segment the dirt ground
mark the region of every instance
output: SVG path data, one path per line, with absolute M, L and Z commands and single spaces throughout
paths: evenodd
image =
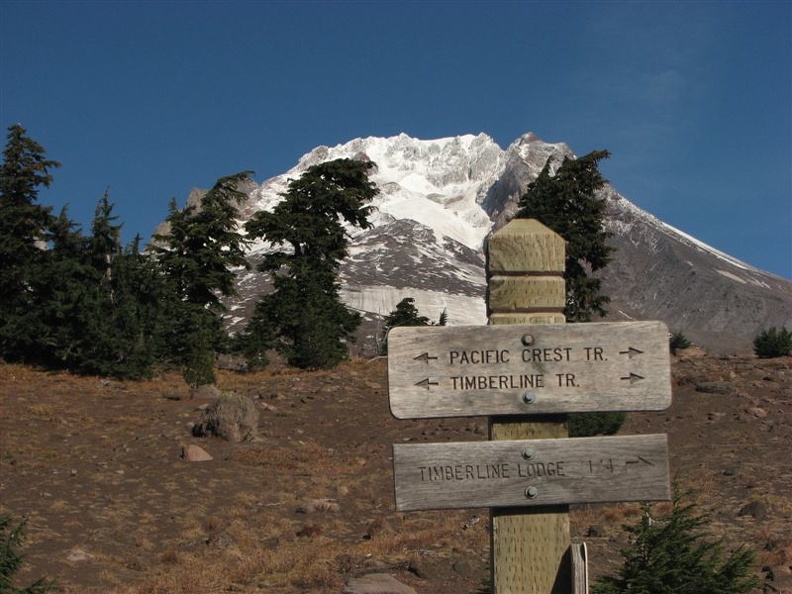
M 394 508 L 392 443 L 486 440 L 486 418 L 407 421 L 390 416 L 385 360 L 355 360 L 335 370 L 307 373 L 281 369 L 248 375 L 221 370 L 218 387 L 252 397 L 260 412 L 258 439 L 235 445 L 216 438 L 195 438 L 190 431 L 210 398 L 189 398 L 186 386 L 175 373 L 144 382 L 120 382 L 38 371 L 0 363 L 0 512 L 27 519 L 24 566 L 17 579 L 18 586 L 47 575 L 66 592 L 173 593 L 264 592 L 272 594 L 341 592 L 348 578 L 369 573 L 388 573 L 420 593 L 451 594 L 486 592 L 489 556 L 488 509 L 399 513 Z M 620 434 L 668 433 L 674 481 L 711 519 L 709 530 L 729 551 L 743 544 L 757 552 L 757 571 L 767 592 L 783 591 L 792 556 L 792 358 L 711 357 L 684 351 L 673 363 L 674 402 L 662 413 L 631 413 Z M 573 540 L 587 542 L 592 576 L 614 571 L 627 540 L 621 525 L 638 519 L 638 503 L 572 507 L 570 514 Z M 214 458 L 208 462 L 187 462 L 180 455 L 187 444 L 198 444 Z

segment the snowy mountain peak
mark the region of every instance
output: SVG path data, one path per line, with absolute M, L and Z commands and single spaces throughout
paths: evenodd
M 377 165 L 371 178 L 381 191 L 373 203 L 375 213 L 372 220 L 376 226 L 395 220 L 410 220 L 434 230 L 440 243 L 446 237 L 473 249 L 480 249 L 491 226 L 491 220 L 479 203 L 501 174 L 505 165 L 505 152 L 486 134 L 458 136 L 434 140 L 419 140 L 404 134 L 388 138 L 372 137 L 354 140 L 334 147 L 320 146 L 305 155 L 294 168 L 283 175 L 267 182 L 257 191 L 255 209 L 268 209 L 278 202 L 288 180 L 296 178 L 309 167 L 322 162 L 342 158 L 367 159 Z
M 371 323 L 392 311 L 403 297 L 413 297 L 420 312 L 435 320 L 446 309 L 451 324 L 485 324 L 485 280 L 483 244 L 487 235 L 513 218 L 519 198 L 551 157 L 556 166 L 573 153 L 565 143 L 546 143 L 533 133 L 526 133 L 503 150 L 487 134 L 473 134 L 430 140 L 416 139 L 404 134 L 388 138 L 359 138 L 333 147 L 319 146 L 302 157 L 293 168 L 253 189 L 241 213 L 243 220 L 259 210 L 269 210 L 281 200 L 290 179 L 297 179 L 309 166 L 339 158 L 367 159 L 377 164 L 370 177 L 381 193 L 373 200 L 372 229 L 350 229 L 349 255 L 341 267 L 342 297 L 349 306 L 364 313 Z M 604 293 L 612 298 L 611 314 L 614 319 L 659 319 L 675 330 L 681 330 L 697 344 L 724 351 L 735 345 L 747 350 L 758 330 L 772 326 L 792 326 L 792 282 L 769 275 L 716 250 L 648 214 L 608 186 L 603 192 L 608 202 L 608 227 L 614 234 L 612 242 L 617 249 L 610 265 L 603 272 Z M 238 282 L 242 298 L 232 306 L 234 324 L 242 322 L 267 284 L 261 274 L 251 271 Z M 250 257 L 254 262 L 270 248 L 264 241 L 250 247 Z

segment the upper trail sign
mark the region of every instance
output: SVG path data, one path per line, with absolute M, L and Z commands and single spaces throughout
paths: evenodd
M 388 336 L 388 367 L 390 404 L 393 415 L 401 419 L 454 416 L 536 414 L 599 411 L 663 410 L 671 404 L 670 359 L 668 355 L 668 329 L 661 321 L 608 323 L 438 327 L 395 327 Z

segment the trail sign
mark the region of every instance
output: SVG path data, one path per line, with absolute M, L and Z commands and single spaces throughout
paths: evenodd
M 525 507 L 563 504 L 646 500 L 668 500 L 670 495 L 667 436 L 653 435 L 533 440 L 515 440 L 422 444 L 397 444 L 393 446 L 396 507 L 398 511 L 476 507 Z
M 556 325 L 550 324 L 394 328 L 388 335 L 388 374 L 391 411 L 398 419 L 482 415 L 539 414 L 596 411 L 664 410 L 671 402 L 670 364 L 667 327 L 661 321 Z

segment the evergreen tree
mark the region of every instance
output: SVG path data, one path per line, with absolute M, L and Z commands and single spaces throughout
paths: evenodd
M 162 329 L 168 327 L 164 320 L 166 300 L 172 295 L 167 292 L 166 285 L 153 257 L 141 251 L 141 239 L 138 234 L 117 258 L 113 267 L 114 313 L 114 326 L 122 337 L 115 355 L 117 371 L 111 372 L 113 376 L 138 379 L 150 376 L 156 363 L 168 359 L 169 351 L 165 342 L 166 337 Z
M 36 341 L 38 353 L 35 357 L 46 366 L 73 369 L 79 368 L 82 357 L 82 348 L 87 339 L 91 325 L 95 324 L 96 308 L 93 301 L 98 297 L 98 277 L 95 269 L 85 259 L 87 241 L 77 224 L 72 221 L 64 208 L 51 227 L 45 263 L 40 266 L 31 282 L 36 296 L 36 302 L 31 314 L 42 327 Z
M 109 192 L 105 191 L 96 208 L 91 228 L 91 235 L 87 243 L 88 256 L 93 267 L 100 272 L 102 277 L 108 280 L 112 280 L 112 270 L 114 262 L 121 252 L 121 244 L 120 235 L 122 224 L 114 224 L 118 217 L 113 214 L 114 205 L 109 201 Z
M 749 549 L 739 549 L 724 559 L 721 547 L 717 543 L 707 539 L 703 529 L 708 523 L 707 518 L 696 514 L 693 505 L 683 505 L 680 493 L 676 491 L 673 501 L 672 511 L 667 517 L 659 518 L 652 517 L 650 505 L 644 505 L 642 516 L 637 525 L 625 527 L 631 537 L 631 547 L 621 552 L 625 562 L 616 576 L 606 576 L 599 579 L 592 587 L 592 594 L 748 594 L 759 582 L 750 572 L 754 556 Z
M 566 242 L 565 272 L 566 298 L 564 314 L 568 322 L 590 322 L 594 313 L 604 316 L 609 298 L 601 294 L 601 280 L 589 276 L 589 272 L 595 272 L 605 267 L 610 260 L 613 249 L 606 243 L 611 234 L 603 229 L 607 205 L 604 199 L 598 196 L 598 191 L 607 183 L 598 170 L 599 161 L 610 156 L 609 151 L 594 151 L 577 159 L 565 158 L 553 176 L 552 172 L 552 157 L 548 160 L 536 180 L 528 185 L 527 192 L 520 198 L 517 218 L 535 218 L 560 235 Z M 627 418 L 623 412 L 598 412 L 594 413 L 577 413 L 570 415 L 570 435 L 577 437 L 615 433 Z
M 24 543 L 26 518 L 12 526 L 12 517 L 4 513 L 0 517 L 0 594 L 43 594 L 58 590 L 56 584 L 48 579 L 42 578 L 23 588 L 14 586 L 15 577 L 22 565 L 23 557 L 18 548 Z
M 91 275 L 79 316 L 82 330 L 79 359 L 73 367 L 74 371 L 113 377 L 137 379 L 150 376 L 154 362 L 156 332 L 161 321 L 161 299 L 165 297 L 162 280 L 157 274 L 149 258 L 139 252 L 140 238 L 136 237 L 126 250 L 122 249 L 120 236 L 121 224 L 113 224 L 117 218 L 113 213 L 113 206 L 106 192 L 97 206 L 90 237 L 86 238 L 82 260 L 89 269 Z
M 406 326 L 426 326 L 430 325 L 430 321 L 428 317 L 420 315 L 416 306 L 414 298 L 406 297 L 399 302 L 394 310 L 385 318 L 383 331 L 377 338 L 378 352 L 382 355 L 387 354 L 387 341 L 389 332 L 392 328 Z M 447 316 L 444 310 L 440 317 L 439 325 L 445 325 Z
M 753 342 L 755 354 L 760 358 L 766 358 L 783 357 L 792 354 L 792 333 L 785 327 L 772 327 L 762 331 L 755 337 Z
M 46 158 L 43 147 L 28 137 L 25 129 L 19 123 L 9 127 L 0 173 L 0 356 L 16 360 L 36 337 L 28 333 L 32 330 L 29 319 L 22 324 L 19 317 L 29 317 L 34 305 L 34 297 L 31 290 L 31 280 L 46 256 L 42 244 L 47 230 L 53 221 L 50 208 L 37 204 L 39 187 L 49 187 L 53 179 L 50 171 L 59 166 L 58 162 Z
M 594 313 L 604 316 L 609 298 L 600 294 L 601 280 L 589 276 L 589 272 L 595 272 L 606 266 L 610 260 L 613 249 L 605 243 L 611 234 L 603 229 L 607 203 L 596 194 L 607 183 L 598 170 L 599 161 L 610 156 L 609 151 L 595 151 L 577 159 L 565 158 L 555 174 L 551 174 L 550 158 L 535 181 L 529 184 L 526 193 L 520 198 L 517 218 L 535 218 L 566 240 L 566 262 L 564 278 L 566 282 L 567 300 L 564 312 L 568 322 L 589 322 Z
M 669 347 L 671 354 L 676 355 L 679 350 L 682 350 L 690 347 L 691 343 L 689 339 L 680 331 L 675 331 L 669 338 Z
M 263 297 L 257 305 L 255 314 L 243 335 L 248 346 L 257 345 L 247 351 L 248 361 L 252 357 L 260 362 L 264 351 L 274 338 L 274 347 L 285 356 L 290 365 L 305 368 L 332 367 L 348 357 L 347 341 L 352 339 L 354 331 L 360 323 L 360 315 L 344 306 L 339 297 L 338 268 L 347 251 L 348 240 L 343 223 L 364 229 L 371 226 L 368 217 L 372 208 L 366 205 L 378 192 L 367 176 L 372 163 L 347 159 L 339 159 L 311 166 L 298 180 L 291 180 L 282 201 L 270 212 L 263 211 L 256 213 L 246 226 L 249 236 L 263 238 L 280 249 L 266 256 L 258 269 L 269 274 L 273 282 L 273 292 Z
M 30 337 L 19 350 L 24 361 L 55 368 L 74 368 L 78 361 L 83 325 L 86 320 L 85 305 L 91 293 L 89 288 L 96 282 L 94 272 L 84 261 L 86 240 L 79 228 L 69 217 L 65 206 L 51 224 L 45 240 L 50 248 L 42 252 L 42 256 L 32 269 L 28 283 L 31 300 L 29 310 L 17 318 L 22 328 L 20 335 Z
M 396 327 L 405 326 L 426 326 L 430 324 L 429 318 L 420 315 L 416 306 L 414 298 L 407 297 L 403 299 L 397 304 L 396 309 L 389 314 L 385 320 L 385 326 L 386 330 Z
M 201 199 L 198 206 L 189 205 L 180 211 L 172 200 L 166 221 L 169 225 L 168 233 L 154 236 L 154 251 L 159 265 L 164 274 L 173 297 L 168 300 L 170 310 L 165 312 L 170 322 L 168 330 L 171 334 L 174 362 L 182 367 L 185 379 L 192 386 L 214 383 L 214 352 L 226 350 L 227 337 L 223 327 L 221 316 L 226 310 L 220 298 L 237 295 L 234 285 L 235 273 L 234 268 L 248 266 L 245 256 L 246 239 L 237 229 L 237 207 L 247 196 L 237 188 L 249 178 L 251 172 L 245 171 L 221 178 Z

